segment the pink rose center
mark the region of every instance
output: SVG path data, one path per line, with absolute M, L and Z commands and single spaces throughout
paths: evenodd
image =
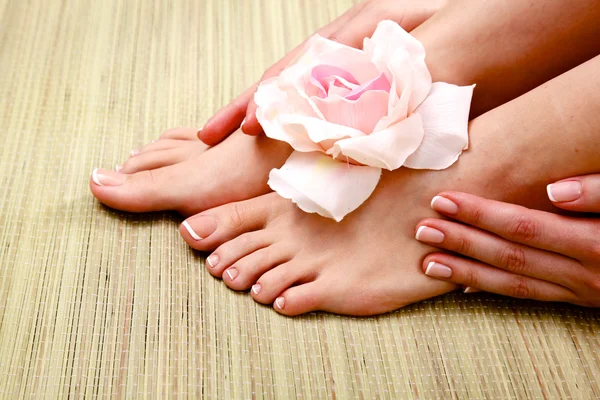
M 325 98 L 332 94 L 337 94 L 348 100 L 358 100 L 365 92 L 376 90 L 390 92 L 391 85 L 384 73 L 368 81 L 361 84 L 350 72 L 342 68 L 330 65 L 322 64 L 314 67 L 311 71 L 310 82 L 318 89 L 318 98 Z

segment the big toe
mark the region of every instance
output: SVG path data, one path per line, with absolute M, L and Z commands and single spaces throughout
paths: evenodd
M 287 204 L 282 199 L 272 193 L 248 200 L 226 204 L 206 211 L 186 219 L 180 226 L 180 232 L 185 241 L 194 249 L 203 251 L 212 250 L 224 243 L 246 233 L 256 231 L 264 228 L 272 215 Z
M 90 188 L 95 197 L 101 202 L 109 207 L 128 212 L 145 212 L 165 210 L 176 210 L 180 212 L 181 200 L 185 198 L 181 191 L 186 188 L 185 175 L 177 172 L 185 164 L 183 163 L 153 170 L 142 171 L 130 175 L 102 169 L 95 169 L 90 179 Z

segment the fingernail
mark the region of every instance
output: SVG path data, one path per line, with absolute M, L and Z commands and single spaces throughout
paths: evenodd
M 419 227 L 415 236 L 416 239 L 423 242 L 434 243 L 441 243 L 445 240 L 445 235 L 440 231 L 436 229 L 426 226 Z
M 275 300 L 275 304 L 277 308 L 282 309 L 284 308 L 285 304 L 285 298 L 283 297 L 279 297 Z
M 451 200 L 441 196 L 435 196 L 431 202 L 431 208 L 439 212 L 453 215 L 458 213 L 458 208 L 457 204 L 452 201 Z
M 192 237 L 195 240 L 201 240 L 206 238 L 212 234 L 216 230 L 217 226 L 217 219 L 211 216 L 201 215 L 199 216 L 190 218 L 182 223 L 184 227 Z
M 115 167 L 116 172 L 120 172 L 123 168 L 123 165 L 121 165 L 117 164 Z
M 117 172 L 106 170 L 101 170 L 97 168 L 92 171 L 92 179 L 96 185 L 101 186 L 119 186 L 123 184 L 126 180 L 126 176 Z
M 549 199 L 553 202 L 567 202 L 574 201 L 581 197 L 582 191 L 582 186 L 580 182 L 576 181 L 567 181 L 563 182 L 560 182 L 548 185 L 547 188 L 547 192 Z
M 262 287 L 261 284 L 257 284 L 259 283 L 252 285 L 251 291 L 256 295 L 260 293 Z
M 469 287 L 465 287 L 463 291 L 463 293 L 467 294 L 468 293 L 473 293 L 480 292 L 480 290 L 475 288 Z
M 230 280 L 234 280 L 239 274 L 238 270 L 235 268 L 230 268 L 225 271 L 229 277 Z
M 434 262 L 430 262 L 427 267 L 425 274 L 428 276 L 435 278 L 452 278 L 452 270 L 448 266 L 438 263 Z
M 133 149 L 132 151 L 131 149 L 130 156 L 133 157 L 139 154 L 140 153 L 138 149 Z
M 216 267 L 219 261 L 219 259 L 218 255 L 214 254 L 211 254 L 206 260 L 210 267 L 212 268 Z

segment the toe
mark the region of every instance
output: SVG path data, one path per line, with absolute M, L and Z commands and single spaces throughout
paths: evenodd
M 267 271 L 290 260 L 294 256 L 289 248 L 280 243 L 268 247 L 260 249 L 250 254 L 236 262 L 231 267 L 226 269 L 222 276 L 226 285 L 232 289 L 237 290 L 246 290 L 256 283 L 258 278 Z
M 194 249 L 203 251 L 212 250 L 229 240 L 248 232 L 252 232 L 265 227 L 272 213 L 276 212 L 279 202 L 272 202 L 272 193 L 244 201 L 227 204 L 204 212 L 189 218 L 180 225 L 180 232 L 185 241 Z
M 256 231 L 244 233 L 239 236 L 227 241 L 216 249 L 207 259 L 206 265 L 211 274 L 220 278 L 224 270 L 230 267 L 239 260 L 257 251 L 273 244 L 274 240 L 274 235 L 269 230 L 260 230 Z
M 294 316 L 322 309 L 322 304 L 327 301 L 326 297 L 328 297 L 329 289 L 316 281 L 289 288 L 278 296 L 273 303 L 274 310 L 280 313 L 289 316 Z
M 161 134 L 160 139 L 190 140 L 198 141 L 199 140 L 197 135 L 198 129 L 190 128 L 173 128 L 168 130 Z
M 185 182 L 180 182 L 186 175 L 178 173 L 176 167 L 183 165 L 183 164 L 152 170 L 148 170 L 129 175 L 101 169 L 94 169 L 90 181 L 90 188 L 96 198 L 105 205 L 120 210 L 132 212 L 146 212 L 170 209 L 171 210 L 178 210 L 178 202 L 181 198 L 180 189 L 185 186 Z
M 209 147 L 198 141 L 192 142 L 188 140 L 166 139 L 160 139 L 147 144 L 140 149 L 139 148 L 138 154 L 141 154 L 161 150 L 165 150 L 182 147 L 193 147 L 197 146 L 202 147 L 206 150 Z
M 190 148 L 182 147 L 169 148 L 171 149 L 141 152 L 137 155 L 128 159 L 121 167 L 119 171 L 126 174 L 132 174 L 140 171 L 159 168 L 175 164 L 185 160 L 188 156 L 190 152 Z
M 272 304 L 282 293 L 295 284 L 311 282 L 316 276 L 316 270 L 313 265 L 296 260 L 292 260 L 276 267 L 268 271 L 259 278 L 255 285 L 252 286 L 251 295 L 257 301 L 264 304 Z

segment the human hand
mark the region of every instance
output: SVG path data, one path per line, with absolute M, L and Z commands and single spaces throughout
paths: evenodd
M 432 253 L 425 258 L 422 267 L 428 276 L 461 285 L 466 288 L 464 292 L 485 291 L 520 298 L 566 302 L 589 307 L 600 307 L 600 216 L 573 218 L 481 198 L 470 194 L 455 192 L 442 192 L 432 200 L 432 209 L 463 224 L 431 217 L 418 222 L 416 237 L 420 241 L 464 256 L 445 253 Z M 555 206 L 570 211 L 600 213 L 600 173 L 563 180 L 548 186 L 548 196 Z
M 425 1 L 403 0 L 365 0 L 352 8 L 329 24 L 318 30 L 316 34 L 352 47 L 360 47 L 364 38 L 371 36 L 377 25 L 381 20 L 388 19 L 395 21 L 404 29 L 409 32 L 424 22 L 442 7 L 449 0 L 429 0 Z M 305 40 L 280 60 L 267 69 L 260 80 L 245 91 L 228 105 L 222 108 L 212 117 L 208 121 L 198 133 L 198 137 L 205 143 L 209 145 L 217 144 L 236 130 L 241 127 L 244 133 L 251 135 L 257 135 L 262 133 L 262 129 L 256 118 L 256 105 L 253 99 L 254 94 L 261 81 L 276 76 L 289 65 L 304 48 Z

